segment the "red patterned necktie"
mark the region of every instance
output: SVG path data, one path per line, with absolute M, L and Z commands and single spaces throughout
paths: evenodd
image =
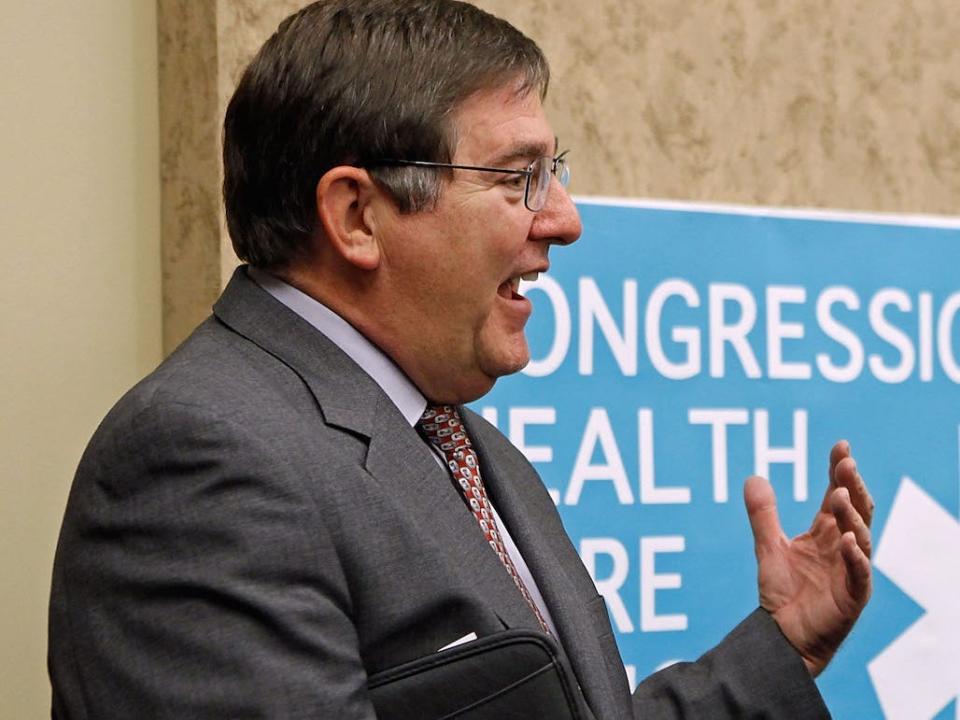
M 417 425 L 426 439 L 440 452 L 461 489 L 488 543 L 496 553 L 503 565 L 537 618 L 543 631 L 549 635 L 549 629 L 539 609 L 531 596 L 505 548 L 490 505 L 480 473 L 478 460 L 457 409 L 451 405 L 428 406 Z

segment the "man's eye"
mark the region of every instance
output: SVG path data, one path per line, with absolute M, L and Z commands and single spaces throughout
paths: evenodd
M 525 188 L 526 180 L 526 175 L 518 172 L 517 174 L 507 175 L 503 182 L 508 187 L 513 190 L 522 190 Z

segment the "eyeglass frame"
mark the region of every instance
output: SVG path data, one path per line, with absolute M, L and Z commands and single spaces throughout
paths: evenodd
M 535 210 L 530 206 L 529 195 L 531 184 L 535 171 L 533 166 L 545 159 L 551 160 L 550 175 L 557 178 L 564 188 L 568 186 L 570 174 L 569 166 L 566 161 L 566 156 L 571 151 L 565 150 L 555 157 L 543 156 L 537 158 L 524 169 L 516 168 L 504 168 L 414 160 L 383 159 L 367 164 L 366 167 L 386 166 L 407 166 L 450 169 L 458 169 L 485 172 L 492 172 L 516 175 L 523 175 L 527 178 L 524 190 L 524 205 L 527 210 L 536 213 L 544 208 L 548 191 L 544 195 L 544 204 Z M 558 166 L 562 167 L 558 176 Z

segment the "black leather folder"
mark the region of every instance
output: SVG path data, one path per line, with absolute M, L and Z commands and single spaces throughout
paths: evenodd
M 529 718 L 549 718 L 553 720 L 586 720 L 589 716 L 585 702 L 566 659 L 550 636 L 535 631 L 514 629 L 495 634 L 424 657 L 372 675 L 367 684 L 379 720 L 525 720 Z

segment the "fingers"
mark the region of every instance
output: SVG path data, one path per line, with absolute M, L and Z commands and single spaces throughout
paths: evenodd
M 871 594 L 871 571 L 869 558 L 863 553 L 853 532 L 843 533 L 841 539 L 840 550 L 847 572 L 846 586 L 848 592 L 861 609 L 865 605 Z
M 755 551 L 758 557 L 767 550 L 772 548 L 782 540 L 784 536 L 778 515 L 775 495 L 769 481 L 756 475 L 748 478 L 744 486 L 744 500 L 755 542 Z
M 845 459 L 851 456 L 851 448 L 849 442 L 845 440 L 839 440 L 832 448 L 829 457 L 828 484 L 821 507 L 822 511 L 829 511 L 829 498 L 833 491 L 837 486 L 836 474 L 838 465 Z
M 845 458 L 851 456 L 851 448 L 849 442 L 845 440 L 839 440 L 833 447 L 830 453 L 829 478 L 831 489 L 835 486 L 835 474 L 836 466 Z
M 844 486 L 833 492 L 830 499 L 831 511 L 835 518 L 841 534 L 853 533 L 854 541 L 868 560 L 872 554 L 872 545 L 870 529 L 862 516 L 853 505 L 849 491 Z
M 848 456 L 840 461 L 835 468 L 834 475 L 834 488 L 845 488 L 848 492 L 853 506 L 861 516 L 865 524 L 869 527 L 872 522 L 874 507 L 874 502 L 858 469 L 854 459 Z
M 834 445 L 830 454 L 829 477 L 829 484 L 820 509 L 826 512 L 831 511 L 830 499 L 833 493 L 837 488 L 844 487 L 848 490 L 853 505 L 860 514 L 867 526 L 871 526 L 874 509 L 874 502 L 861 475 L 858 471 L 856 462 L 852 456 L 849 441 L 841 440 Z
M 846 586 L 849 594 L 860 609 L 864 606 L 871 594 L 871 572 L 870 559 L 872 551 L 871 535 L 870 530 L 864 519 L 854 506 L 849 491 L 843 486 L 833 492 L 830 499 L 831 508 L 841 534 L 840 543 L 840 553 L 846 569 Z

